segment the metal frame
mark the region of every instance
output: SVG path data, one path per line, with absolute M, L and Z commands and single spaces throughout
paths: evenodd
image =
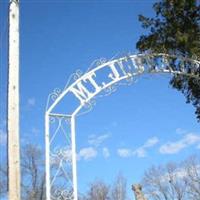
M 92 65 L 93 68 L 88 70 L 84 75 L 79 69 L 76 73 L 72 74 L 67 84 L 63 90 L 55 89 L 53 93 L 49 95 L 45 116 L 45 131 L 46 153 L 46 199 L 49 200 L 55 199 L 78 200 L 77 171 L 76 141 L 76 133 L 75 124 L 76 116 L 80 114 L 80 109 L 87 108 L 82 114 L 91 110 L 94 104 L 93 100 L 97 97 L 106 96 L 114 92 L 119 85 L 124 84 L 129 84 L 134 82 L 134 78 L 144 74 L 164 74 L 166 73 L 174 75 L 184 75 L 194 79 L 200 82 L 200 78 L 197 74 L 200 68 L 200 62 L 196 60 L 174 55 L 160 54 L 138 54 L 136 55 L 128 55 L 121 58 L 115 59 L 109 61 L 102 59 L 95 61 Z M 72 171 L 71 190 L 67 190 L 59 191 L 59 196 L 55 196 L 52 192 L 52 181 L 58 178 L 59 170 L 63 169 L 63 164 L 66 160 L 69 161 L 70 169 Z M 53 153 L 57 158 L 59 166 L 51 178 L 51 170 L 52 160 L 51 143 L 59 132 L 61 129 L 65 136 L 70 138 L 67 144 L 69 150 L 63 150 L 57 151 L 57 154 Z M 53 112 L 58 105 L 69 93 L 74 96 L 75 99 L 79 101 L 78 106 L 71 112 L 62 114 Z M 52 132 L 51 127 L 51 118 L 58 119 L 59 124 L 54 131 L 53 137 L 51 136 Z M 98 72 L 99 73 L 103 70 L 107 78 L 100 83 L 96 81 Z M 62 119 L 67 120 L 70 132 L 68 132 L 62 128 Z M 170 66 L 171 62 L 176 61 L 178 61 L 180 68 L 176 69 Z M 187 67 L 188 63 L 191 66 L 192 72 L 188 73 Z M 57 191 L 53 193 L 58 193 Z

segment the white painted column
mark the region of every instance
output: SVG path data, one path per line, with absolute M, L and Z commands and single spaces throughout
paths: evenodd
M 8 128 L 7 126 L 8 134 L 8 168 L 9 166 L 8 173 L 8 180 L 9 200 L 20 200 L 20 153 L 19 130 L 19 0 L 10 0 L 9 15 L 9 65 L 8 90 Z
M 75 117 L 74 114 L 71 118 L 71 136 L 72 152 L 72 169 L 73 181 L 73 185 L 74 199 L 72 200 L 78 200 L 78 195 L 77 180 L 77 166 L 76 151 L 76 142 L 75 127 Z
M 50 135 L 49 130 L 50 132 L 49 125 L 49 118 L 48 111 L 45 115 L 45 172 L 46 188 L 46 200 L 50 200 L 51 198 L 51 191 L 50 174 L 50 140 L 49 133 Z

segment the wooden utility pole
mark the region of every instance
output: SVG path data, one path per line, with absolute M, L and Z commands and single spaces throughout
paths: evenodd
M 9 58 L 8 69 L 9 73 L 8 78 L 8 184 L 9 200 L 20 200 L 20 155 L 19 132 L 19 0 L 10 0 L 9 15 Z

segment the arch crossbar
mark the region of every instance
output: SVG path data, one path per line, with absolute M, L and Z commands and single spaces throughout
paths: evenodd
M 191 59 L 180 56 L 163 54 L 138 54 L 136 55 L 128 55 L 121 58 L 115 59 L 108 61 L 104 59 L 99 60 L 94 63 L 94 67 L 85 73 L 78 71 L 72 75 L 64 89 L 62 91 L 57 89 L 49 96 L 45 116 L 45 131 L 46 153 L 46 196 L 47 200 L 61 199 L 70 200 L 78 200 L 77 171 L 77 167 L 75 121 L 76 116 L 79 114 L 81 109 L 91 108 L 93 99 L 99 96 L 103 96 L 111 94 L 120 83 L 131 83 L 135 77 L 146 74 L 171 74 L 174 76 L 184 76 L 200 82 L 200 62 L 196 60 Z M 71 110 L 63 112 L 57 112 L 56 109 L 62 101 L 68 97 L 69 95 L 71 103 L 72 99 L 76 102 Z M 66 105 L 68 106 L 72 103 Z

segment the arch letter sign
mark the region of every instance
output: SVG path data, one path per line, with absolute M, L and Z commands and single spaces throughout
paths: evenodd
M 45 117 L 45 131 L 46 153 L 46 196 L 47 200 L 61 199 L 70 200 L 78 200 L 77 179 L 77 168 L 75 128 L 75 120 L 77 115 L 88 111 L 92 108 L 94 100 L 98 97 L 108 95 L 115 91 L 118 85 L 129 84 L 137 77 L 144 74 L 161 74 L 168 73 L 174 76 L 186 76 L 196 81 L 200 81 L 200 63 L 199 61 L 177 56 L 162 54 L 140 54 L 136 55 L 130 55 L 109 61 L 101 60 L 94 63 L 95 67 L 89 70 L 84 74 L 79 71 L 71 75 L 71 77 L 63 90 L 55 89 L 53 93 L 49 95 Z M 68 108 L 70 104 L 72 108 Z

